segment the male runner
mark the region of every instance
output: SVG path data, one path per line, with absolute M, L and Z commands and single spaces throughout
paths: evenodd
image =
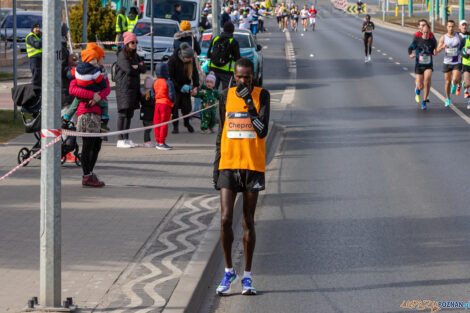
M 312 5 L 310 10 L 309 11 L 309 18 L 310 26 L 312 26 L 312 31 L 315 31 L 316 17 L 316 16 L 318 13 L 318 11 L 316 10 L 314 5 Z
M 303 8 L 300 13 L 302 25 L 303 25 L 304 32 L 306 32 L 308 27 L 309 10 L 308 10 L 306 5 L 304 5 Z
M 427 25 L 430 29 L 430 26 L 426 19 L 420 19 L 418 22 L 418 33 L 417 31 L 414 35 L 413 41 L 417 36 L 418 38 L 422 36 L 422 30 L 425 25 Z M 431 39 L 434 38 L 434 35 L 430 30 L 429 35 L 429 36 Z
M 363 39 L 365 50 L 365 63 L 367 63 L 371 61 L 371 56 L 373 37 L 372 33 L 375 28 L 375 27 L 374 23 L 369 19 L 371 19 L 370 15 L 366 15 L 365 20 L 362 24 Z
M 292 31 L 293 31 L 297 32 L 299 16 L 300 13 L 297 6 L 296 6 L 292 8 L 290 12 L 291 16 L 291 27 Z
M 462 55 L 462 69 L 464 74 L 465 92 L 464 94 L 467 99 L 467 109 L 469 109 L 470 111 L 470 97 L 468 89 L 470 86 L 470 44 L 469 35 L 467 35 L 462 38 L 460 46 Z M 464 20 L 460 22 L 461 27 L 461 31 L 463 27 L 463 30 L 467 33 L 468 33 L 468 23 Z M 466 27 L 465 27 L 461 24 L 467 25 Z
M 356 4 L 357 8 L 357 12 L 358 16 L 359 16 L 362 10 L 363 4 L 365 4 L 361 1 L 363 0 L 358 0 Z
M 243 58 L 236 62 L 234 75 L 237 86 L 224 91 L 219 102 L 220 125 L 217 138 L 213 180 L 215 188 L 220 190 L 221 212 L 221 240 L 224 253 L 226 266 L 224 276 L 216 291 L 220 296 L 230 293 L 232 285 L 238 281 L 239 277 L 233 269 L 231 253 L 233 240 L 234 240 L 232 227 L 233 211 L 237 192 L 243 192 L 243 220 L 242 224 L 244 232 L 243 239 L 245 259 L 245 270 L 242 281 L 242 295 L 256 295 L 256 290 L 253 286 L 251 275 L 251 268 L 256 239 L 254 217 L 259 191 L 265 190 L 265 138 L 268 132 L 270 108 L 270 95 L 268 91 L 259 87 L 254 87 L 254 65 L 249 59 Z
M 415 58 L 415 68 L 416 80 L 415 99 L 418 104 L 420 101 L 420 92 L 424 89 L 421 109 L 426 110 L 429 102 L 428 98 L 431 84 L 431 80 L 433 68 L 432 56 L 436 54 L 437 43 L 435 38 L 430 38 L 430 29 L 426 24 L 422 29 L 421 37 L 415 37 L 408 49 L 409 58 Z
M 464 97 L 470 101 L 470 94 L 468 90 L 468 86 L 470 86 L 470 69 L 468 68 L 464 68 L 462 65 L 462 70 L 463 74 L 465 90 L 464 93 Z M 459 28 L 460 32 L 459 34 L 462 42 L 466 37 L 470 35 L 468 31 L 468 22 L 465 20 L 461 20 L 459 23 Z M 462 84 L 459 84 L 458 88 L 457 89 L 456 95 L 460 95 L 460 88 Z M 463 47 L 461 44 L 461 48 Z M 469 106 L 466 107 L 469 108 Z
M 459 34 L 456 33 L 456 26 L 454 20 L 449 20 L 447 24 L 447 33 L 439 39 L 439 44 L 437 49 L 437 53 L 445 49 L 444 64 L 443 71 L 445 74 L 445 88 L 446 98 L 445 107 L 449 107 L 451 104 L 451 94 L 456 94 L 457 87 L 460 83 L 461 79 L 461 70 L 462 68 L 460 52 L 460 44 L 461 42 Z
M 289 15 L 289 11 L 285 4 L 286 3 L 282 3 L 280 8 L 282 19 L 282 26 L 283 30 L 281 31 L 286 32 L 287 30 Z

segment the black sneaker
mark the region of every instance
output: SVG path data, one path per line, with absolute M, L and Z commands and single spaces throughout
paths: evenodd
M 188 131 L 188 132 L 193 133 L 194 132 L 194 128 L 189 124 L 187 125 L 186 126 L 186 127 Z

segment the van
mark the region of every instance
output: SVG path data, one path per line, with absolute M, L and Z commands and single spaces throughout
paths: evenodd
M 144 8 L 144 12 L 143 14 L 145 18 L 151 18 L 151 1 L 153 1 L 154 14 L 154 18 L 167 19 L 171 19 L 171 18 L 175 11 L 174 6 L 177 3 L 181 4 L 181 16 L 180 14 L 181 21 L 186 20 L 190 22 L 192 29 L 193 33 L 197 35 L 199 34 L 199 25 L 201 10 L 201 6 L 200 1 L 194 0 L 145 0 Z

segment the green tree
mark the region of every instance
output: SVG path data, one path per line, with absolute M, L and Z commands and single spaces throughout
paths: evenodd
M 87 40 L 90 42 L 94 42 L 98 40 L 103 41 L 115 40 L 115 25 L 116 15 L 115 11 L 111 9 L 110 2 L 107 2 L 106 6 L 103 6 L 100 0 L 87 0 L 88 7 L 87 14 L 88 18 L 87 33 Z M 83 0 L 81 2 L 74 5 L 70 8 L 70 21 L 71 33 L 73 42 L 82 42 L 82 32 Z

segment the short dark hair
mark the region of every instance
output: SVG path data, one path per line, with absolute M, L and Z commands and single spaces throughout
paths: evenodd
M 419 21 L 418 19 L 418 23 L 419 25 L 422 21 L 423 22 L 428 26 L 429 26 L 428 21 L 425 19 L 420 19 Z
M 254 65 L 252 61 L 246 58 L 240 58 L 240 59 L 236 61 L 235 66 L 235 70 L 237 66 L 240 67 L 250 68 L 253 74 L 254 72 Z
M 451 23 L 455 25 L 456 24 L 454 20 L 448 20 L 447 24 L 448 23 Z
M 180 3 L 179 3 L 175 3 L 174 6 L 175 9 L 182 6 L 181 5 Z

